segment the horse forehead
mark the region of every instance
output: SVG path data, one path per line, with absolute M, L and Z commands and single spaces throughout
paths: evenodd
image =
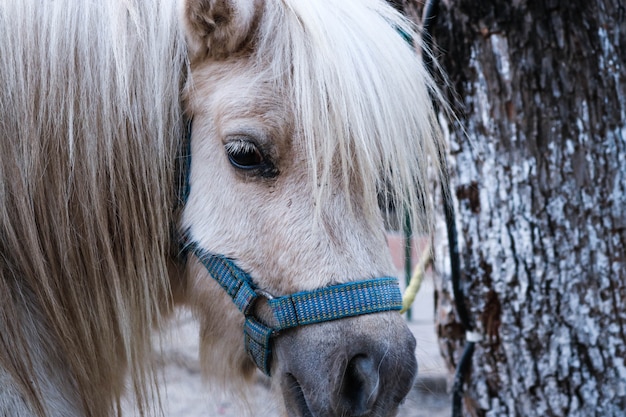
M 192 71 L 193 83 L 191 105 L 196 114 L 201 114 L 205 112 L 217 113 L 236 118 L 240 117 L 269 116 L 273 115 L 287 121 L 290 116 L 289 100 L 284 91 L 277 83 L 272 82 L 271 77 L 261 72 L 257 72 L 249 68 L 249 63 L 244 59 L 225 62 L 213 62 L 197 67 Z

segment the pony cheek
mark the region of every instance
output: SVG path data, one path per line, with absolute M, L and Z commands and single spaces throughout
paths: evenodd
M 206 377 L 223 383 L 236 385 L 249 381 L 254 374 L 256 367 L 245 352 L 243 340 L 243 330 L 244 318 L 230 298 L 214 279 L 210 277 L 202 265 L 194 259 L 190 259 L 187 274 L 187 284 L 188 303 L 200 324 L 200 360 L 203 372 Z

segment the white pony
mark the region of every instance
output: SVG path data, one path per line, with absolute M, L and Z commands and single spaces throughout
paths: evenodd
M 262 295 L 245 316 L 271 324 L 268 298 L 304 291 L 340 287 L 394 273 L 386 246 L 380 202 L 409 213 L 416 229 L 427 225 L 426 169 L 436 150 L 436 123 L 428 92 L 431 83 L 407 38 L 418 39 L 409 24 L 382 0 L 61 0 L 1 0 L 0 5 L 0 363 L 0 416 L 120 416 L 122 395 L 134 395 L 140 415 L 162 414 L 150 338 L 178 304 L 191 307 L 201 323 L 201 360 L 208 375 L 231 381 L 249 380 L 255 368 L 243 345 L 244 316 L 187 245 L 192 242 L 204 252 L 224 255 L 250 276 L 250 284 Z M 414 339 L 395 310 L 350 317 L 273 332 L 266 370 L 280 389 L 288 416 L 393 416 L 415 377 Z M 188 136 L 186 120 L 193 122 Z

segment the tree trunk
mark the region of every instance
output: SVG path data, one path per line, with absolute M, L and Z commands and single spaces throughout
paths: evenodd
M 560 1 L 498 0 L 441 0 L 433 31 L 437 55 L 452 88 L 447 93 L 459 119 L 450 124 L 452 194 L 456 197 L 463 285 L 469 312 L 482 341 L 477 344 L 465 383 L 464 410 L 471 416 L 626 416 L 626 12 L 623 0 Z M 451 299 L 449 277 L 444 274 L 439 294 L 438 327 L 442 352 L 452 367 L 457 363 L 465 335 L 454 310 L 445 308 Z

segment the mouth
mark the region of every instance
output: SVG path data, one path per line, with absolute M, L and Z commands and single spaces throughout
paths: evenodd
M 286 406 L 289 417 L 315 417 L 310 410 L 301 387 L 297 379 L 291 374 L 286 374 L 286 375 L 282 382 L 283 386 L 283 392 L 288 395 L 284 395 Z

